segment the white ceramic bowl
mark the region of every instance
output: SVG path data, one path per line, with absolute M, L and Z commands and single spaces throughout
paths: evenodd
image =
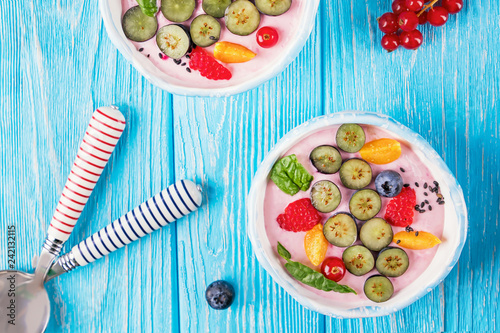
M 122 0 L 99 0 L 99 6 L 108 35 L 121 54 L 149 81 L 160 88 L 175 94 L 193 96 L 227 96 L 247 91 L 273 78 L 283 71 L 298 55 L 308 38 L 314 26 L 316 13 L 319 5 L 319 0 L 302 0 L 301 9 L 296 11 L 299 18 L 294 20 L 294 24 L 289 24 L 288 28 L 297 29 L 286 43 L 280 44 L 279 56 L 273 57 L 270 61 L 266 59 L 257 60 L 258 56 L 252 61 L 256 68 L 251 74 L 242 79 L 233 78 L 226 81 L 215 81 L 197 86 L 197 82 L 190 81 L 188 76 L 183 80 L 174 77 L 158 69 L 150 60 L 137 50 L 133 43 L 126 38 L 121 27 L 122 9 Z
M 259 167 L 254 177 L 247 202 L 248 219 L 247 228 L 254 252 L 259 262 L 273 278 L 282 287 L 300 303 L 308 309 L 330 316 L 340 318 L 349 318 L 370 317 L 388 315 L 409 305 L 428 293 L 447 276 L 457 262 L 466 239 L 467 227 L 467 215 L 465 202 L 461 188 L 445 163 L 433 148 L 418 134 L 387 116 L 375 113 L 361 112 L 342 112 L 315 118 L 297 127 L 284 136 L 268 154 Z M 264 201 L 269 172 L 276 161 L 281 157 L 292 147 L 304 138 L 326 127 L 344 123 L 353 123 L 373 125 L 378 126 L 395 134 L 410 144 L 419 157 L 429 165 L 433 165 L 432 171 L 434 179 L 439 181 L 441 192 L 447 200 L 445 207 L 445 219 L 443 231 L 443 237 L 446 241 L 439 245 L 437 252 L 427 269 L 415 280 L 385 303 L 376 303 L 372 306 L 358 306 L 350 304 L 336 303 L 321 297 L 306 288 L 299 282 L 292 278 L 284 268 L 268 239 L 265 228 L 264 219 Z

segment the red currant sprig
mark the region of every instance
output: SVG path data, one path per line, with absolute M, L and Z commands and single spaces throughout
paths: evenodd
M 382 39 L 381 43 L 383 48 L 389 52 L 391 52 L 401 46 L 407 49 L 417 49 L 423 43 L 423 37 L 421 32 L 417 29 L 418 25 L 422 25 L 428 22 L 434 26 L 442 26 L 447 22 L 450 14 L 455 14 L 462 10 L 463 6 L 463 0 L 441 0 L 441 5 L 434 6 L 440 0 L 394 0 L 392 3 L 392 12 L 388 12 L 382 15 L 378 20 L 379 29 L 385 34 Z

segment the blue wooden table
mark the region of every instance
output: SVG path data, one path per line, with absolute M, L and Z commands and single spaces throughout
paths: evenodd
M 17 268 L 30 271 L 32 257 L 39 253 L 51 218 L 90 116 L 96 107 L 115 103 L 126 116 L 128 126 L 65 249 L 69 248 L 178 179 L 194 179 L 205 187 L 204 206 L 198 212 L 104 259 L 58 278 L 47 285 L 52 301 L 52 317 L 47 332 L 373 332 L 500 331 L 499 274 L 500 138 L 500 6 L 497 0 L 466 1 L 464 10 L 440 28 L 424 27 L 424 45 L 416 51 L 401 50 L 388 54 L 382 50 L 376 18 L 390 8 L 390 0 L 322 0 L 313 33 L 299 57 L 281 75 L 256 89 L 234 97 L 220 99 L 175 97 L 151 85 L 119 55 L 107 36 L 95 0 L 2 1 L 0 5 L 0 268 L 7 268 L 7 225 L 17 226 Z M 441 155 L 462 185 L 469 211 L 469 233 L 460 261 L 442 284 L 412 306 L 387 317 L 353 320 L 332 319 L 304 309 L 279 287 L 256 261 L 246 234 L 245 202 L 253 174 L 268 150 L 289 130 L 314 116 L 350 109 L 386 113 L 421 134 Z M 203 296 L 207 285 L 218 278 L 233 282 L 238 297 L 228 311 L 210 310 Z

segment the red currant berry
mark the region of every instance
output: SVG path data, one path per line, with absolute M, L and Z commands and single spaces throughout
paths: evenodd
M 279 37 L 277 30 L 274 28 L 266 26 L 259 29 L 256 35 L 257 41 L 257 42 L 261 47 L 266 48 L 270 48 L 276 45 L 278 41 Z
M 391 13 L 384 13 L 379 19 L 378 23 L 379 25 L 379 29 L 384 33 L 393 33 L 398 31 L 399 27 L 397 20 L 397 16 L 395 14 Z
M 442 2 L 442 6 L 451 14 L 455 14 L 461 11 L 463 7 L 463 0 L 443 0 Z
M 400 41 L 399 36 L 396 34 L 387 34 L 382 37 L 381 44 L 384 49 L 390 52 L 394 51 L 395 50 L 399 47 Z
M 409 12 L 404 12 L 398 15 L 398 23 L 400 28 L 404 31 L 410 31 L 415 30 L 418 26 L 419 22 L 419 18 L 415 12 L 407 11 Z
M 406 0 L 405 2 L 405 6 L 411 11 L 412 11 L 416 12 L 421 10 L 423 7 L 425 2 L 423 1 L 425 0 Z
M 336 282 L 339 282 L 344 276 L 346 272 L 345 264 L 343 263 L 342 259 L 335 257 L 327 257 L 323 262 L 321 267 L 321 271 L 323 275 L 327 278 Z
M 423 41 L 423 37 L 422 34 L 419 30 L 415 30 L 407 32 L 405 30 L 400 36 L 400 45 L 407 49 L 413 50 L 419 48 Z
M 403 12 L 408 11 L 409 11 L 405 4 L 405 0 L 395 0 L 392 4 L 392 9 L 394 14 L 398 15 Z
M 444 25 L 447 21 L 449 16 L 448 11 L 444 8 L 440 6 L 437 6 L 432 8 L 428 11 L 427 18 L 429 23 L 434 26 L 440 26 Z
M 423 12 L 419 17 L 419 24 L 421 25 L 426 24 L 428 20 L 427 19 L 427 12 Z

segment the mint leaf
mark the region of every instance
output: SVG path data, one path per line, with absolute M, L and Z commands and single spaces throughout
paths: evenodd
M 328 279 L 322 274 L 301 263 L 292 261 L 290 260 L 291 256 L 288 250 L 287 251 L 279 241 L 277 248 L 278 252 L 283 258 L 287 260 L 287 263 L 285 263 L 285 267 L 290 274 L 296 279 L 300 282 L 315 288 L 319 290 L 330 292 L 331 291 L 341 293 L 353 293 L 357 295 L 356 291 L 346 285 L 339 284 L 334 281 Z
M 279 242 L 278 243 L 277 250 L 279 255 L 285 259 L 287 261 L 291 259 L 291 255 L 285 247 Z
M 270 178 L 283 192 L 293 196 L 301 190 L 304 191 L 308 190 L 313 177 L 298 161 L 296 155 L 292 154 L 293 155 L 285 156 L 276 162 L 271 171 Z
M 148 16 L 153 17 L 155 16 L 158 10 L 156 3 L 156 0 L 137 0 L 138 5 L 139 5 L 141 10 L 144 14 Z

